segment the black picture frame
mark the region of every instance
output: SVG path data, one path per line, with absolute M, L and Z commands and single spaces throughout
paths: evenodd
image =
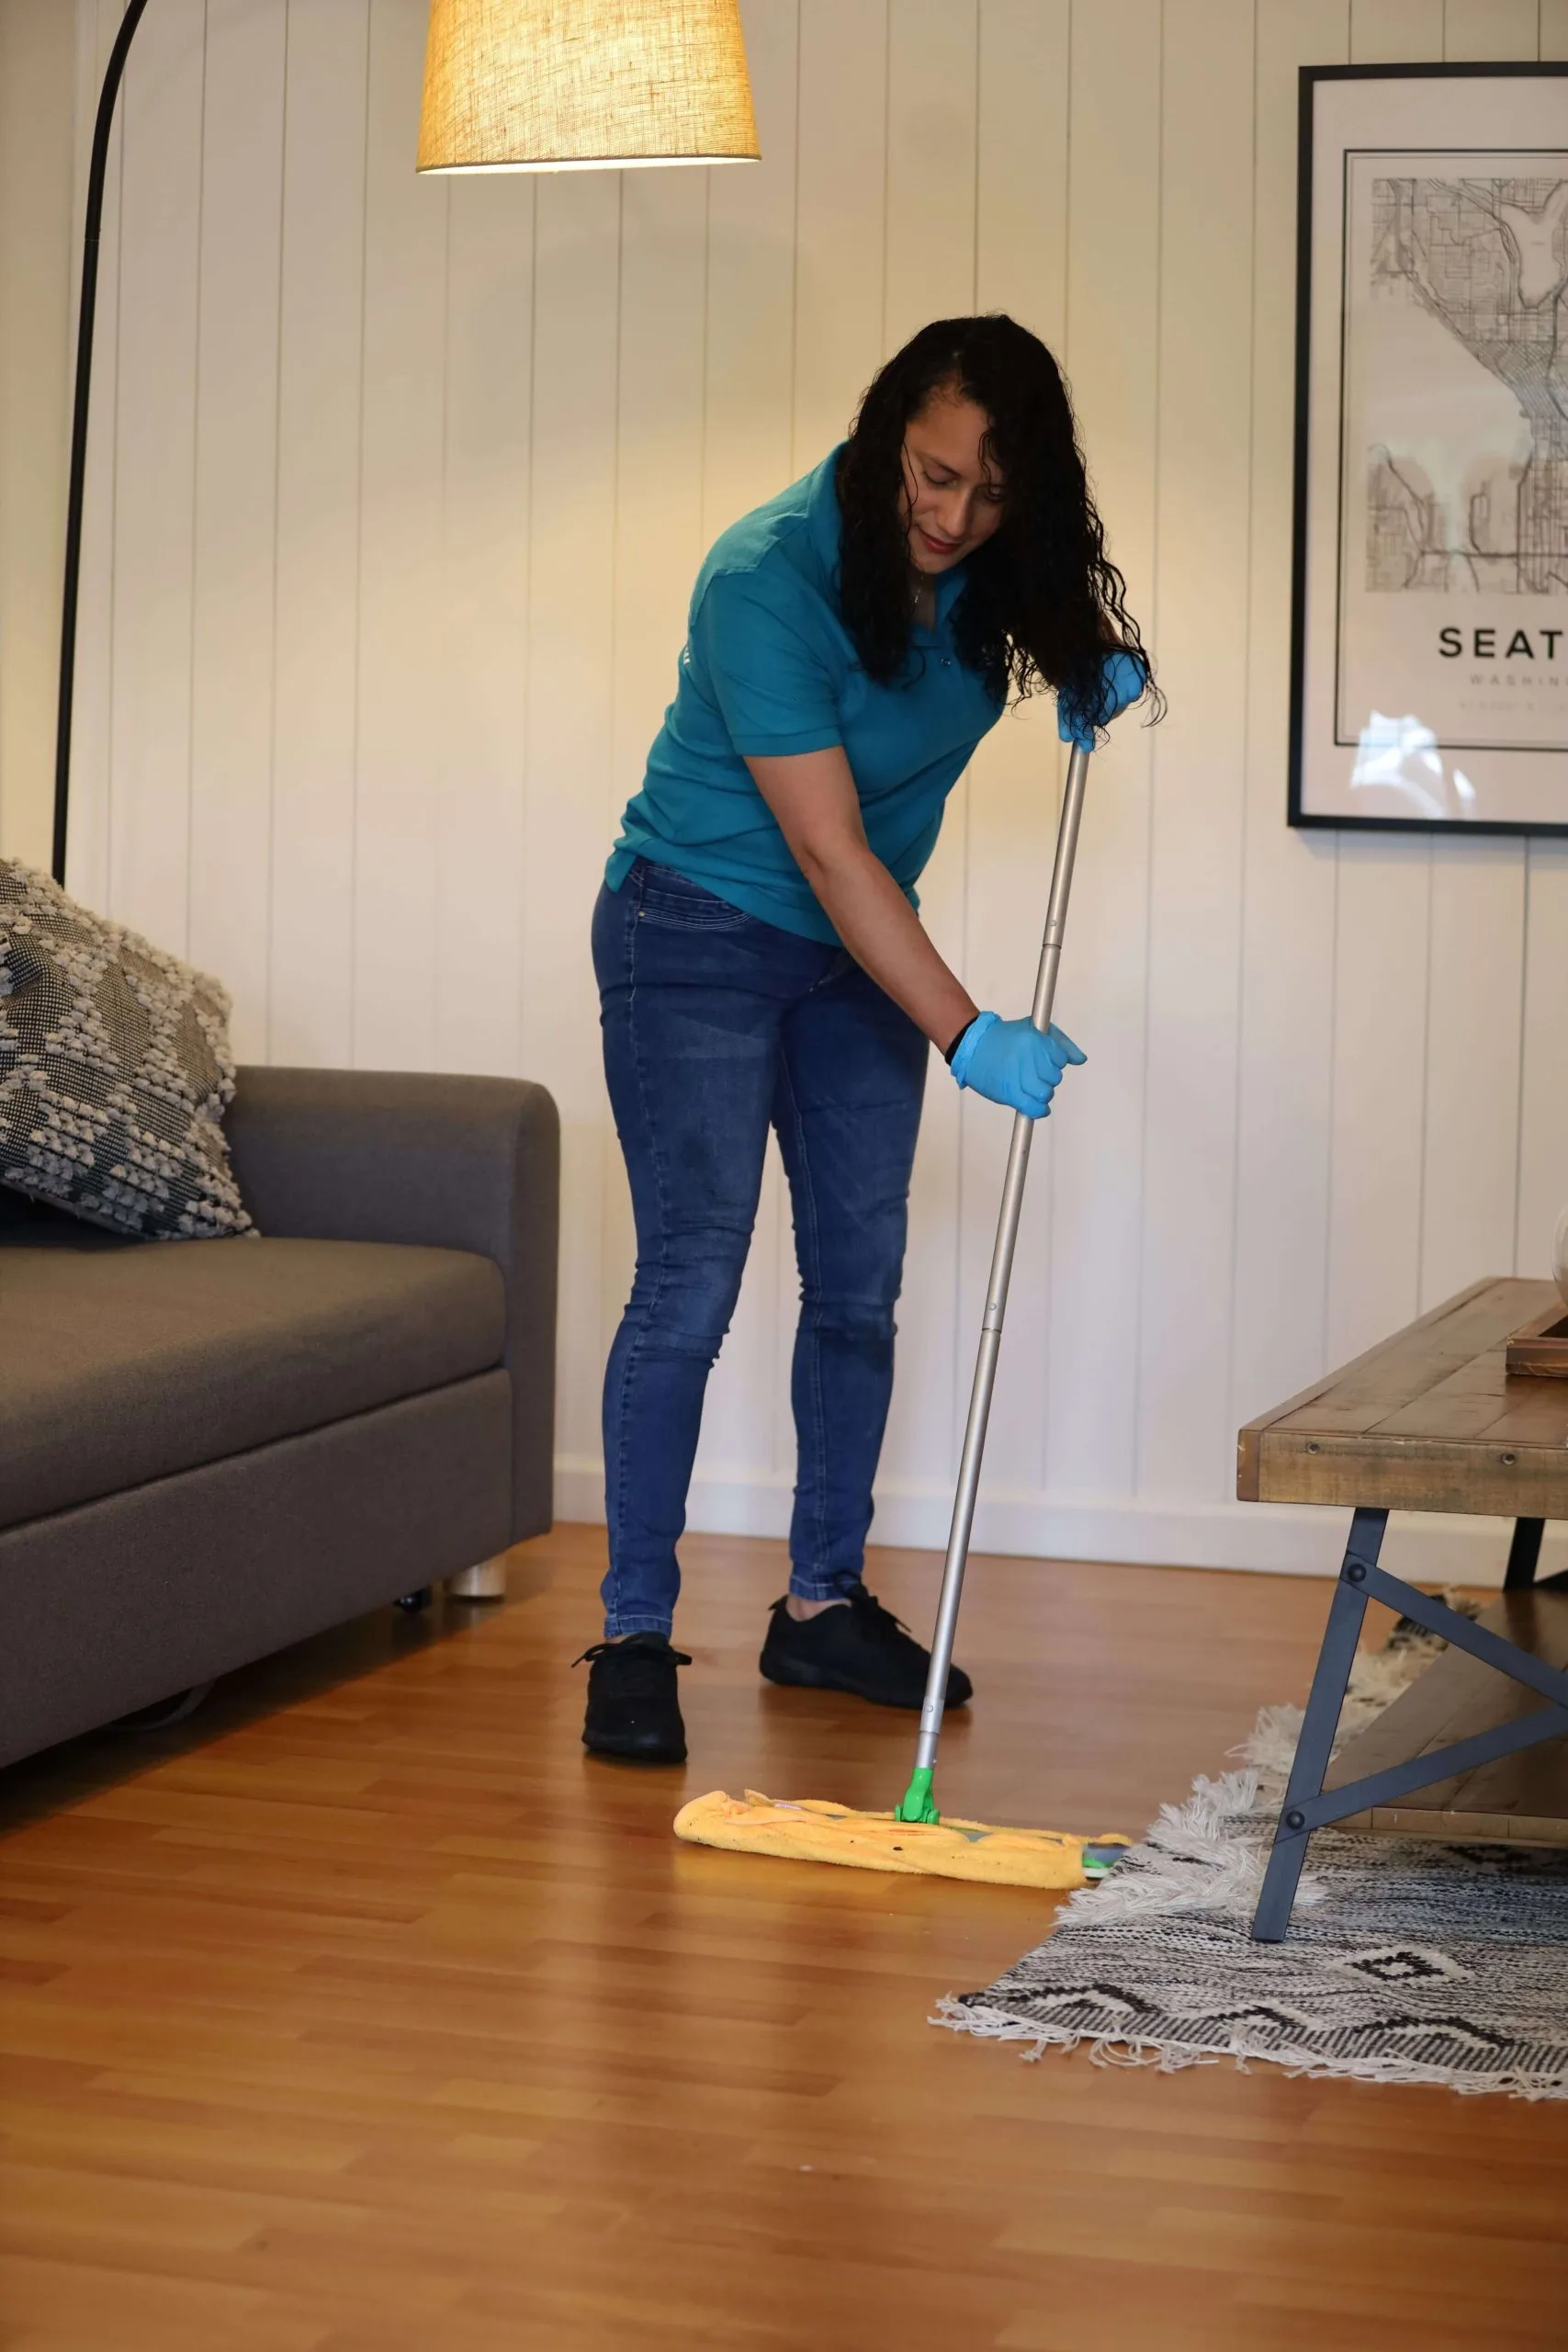
M 1366 815 L 1312 809 L 1303 805 L 1307 684 L 1308 574 L 1313 475 L 1310 425 L 1313 390 L 1314 186 L 1316 95 L 1321 85 L 1337 83 L 1568 78 L 1568 60 L 1305 65 L 1299 69 L 1293 473 L 1292 506 L 1292 606 L 1289 761 L 1287 816 L 1290 827 L 1306 831 L 1503 836 L 1568 836 L 1568 817 L 1561 821 L 1442 816 Z M 1568 807 L 1568 762 L 1564 759 L 1564 803 Z M 1343 385 L 1345 339 L 1341 334 L 1340 372 Z

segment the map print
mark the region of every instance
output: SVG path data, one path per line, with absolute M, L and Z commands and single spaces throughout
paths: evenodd
M 1374 301 L 1417 304 L 1513 396 L 1524 428 L 1517 451 L 1476 447 L 1460 481 L 1436 482 L 1414 452 L 1376 443 L 1367 451 L 1366 586 L 1370 591 L 1551 596 L 1568 594 L 1568 177 L 1377 178 L 1373 185 L 1371 291 Z

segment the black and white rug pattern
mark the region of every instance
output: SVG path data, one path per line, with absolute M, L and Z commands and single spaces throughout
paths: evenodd
M 1289 1937 L 1280 1945 L 1254 1944 L 1248 1931 L 1300 1721 L 1297 1709 L 1265 1709 L 1235 1771 L 1197 1782 L 1185 1804 L 1170 1806 L 1109 1878 L 1070 1898 L 1049 1938 L 987 1989 L 944 2000 L 935 2022 L 973 2034 L 1029 2043 L 1026 2055 L 1088 2043 L 1099 2063 L 1148 2064 L 1168 2071 L 1224 2059 L 1269 2061 L 1295 2073 L 1568 2099 L 1568 1857 L 1495 1846 L 1462 1848 L 1320 1832 L 1314 1838 Z M 1359 1731 L 1427 1660 L 1431 1646 L 1421 1638 L 1359 1660 L 1339 1736 Z

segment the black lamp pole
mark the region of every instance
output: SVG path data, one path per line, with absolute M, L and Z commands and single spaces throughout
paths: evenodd
M 107 154 L 113 116 L 127 55 L 148 0 L 129 0 L 110 57 L 99 99 L 90 163 L 84 243 L 63 578 L 63 594 L 58 702 L 52 863 L 53 879 L 63 885 L 66 863 L 74 666 L 85 465 L 99 246 Z

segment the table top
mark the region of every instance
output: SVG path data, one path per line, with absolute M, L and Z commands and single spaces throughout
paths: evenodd
M 1558 1294 L 1550 1281 L 1497 1277 L 1476 1284 L 1245 1428 L 1239 1433 L 1237 1490 L 1242 1500 L 1568 1519 L 1568 1380 L 1506 1374 L 1505 1350 L 1509 1334 L 1549 1307 Z

